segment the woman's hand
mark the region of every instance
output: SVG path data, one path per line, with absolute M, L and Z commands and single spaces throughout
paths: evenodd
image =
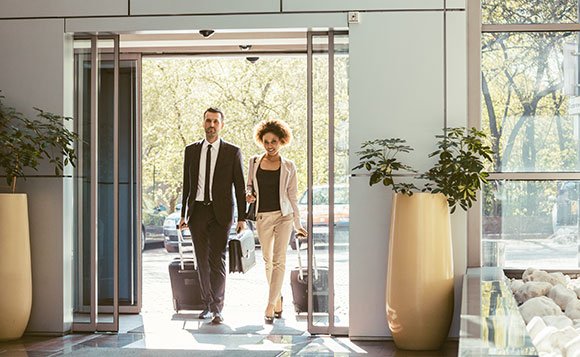
M 247 203 L 253 203 L 256 199 L 257 198 L 253 195 L 251 194 L 246 194 L 246 199 Z
M 300 239 L 306 239 L 304 238 L 308 237 L 308 232 L 302 227 L 300 228 L 299 228 L 296 234 L 296 236 Z

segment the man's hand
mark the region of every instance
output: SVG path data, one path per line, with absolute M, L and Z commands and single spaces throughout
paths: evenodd
M 179 222 L 179 226 L 178 224 L 179 229 L 187 228 L 188 226 L 186 222 L 185 223 L 185 218 L 183 217 L 182 216 Z
M 246 229 L 246 222 L 244 221 L 239 221 L 237 222 L 236 233 L 238 234 Z

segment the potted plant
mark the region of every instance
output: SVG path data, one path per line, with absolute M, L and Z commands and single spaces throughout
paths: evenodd
M 74 166 L 77 159 L 74 148 L 70 145 L 79 137 L 64 126 L 64 121 L 71 119 L 35 108 L 39 119 L 31 119 L 4 103 L 4 96 L 0 94 L 0 166 L 0 173 L 5 175 L 10 193 L 0 193 L 0 317 L 0 341 L 20 338 L 25 330 L 30 314 L 32 299 L 32 284 L 27 199 L 26 194 L 16 193 L 17 178 L 25 178 L 26 171 L 30 169 L 37 170 L 41 162 L 45 160 L 54 167 L 55 174 L 60 175 L 65 165 L 70 164 Z
M 474 128 L 447 128 L 442 135 L 438 135 L 437 149 L 428 156 L 436 158 L 435 164 L 422 174 L 400 161 L 396 155 L 414 150 L 404 140 L 397 138 L 372 140 L 363 143 L 359 152 L 360 162 L 353 170 L 364 169 L 370 172 L 369 185 L 380 183 L 394 190 L 391 221 L 388 261 L 386 301 L 387 320 L 397 347 L 404 349 L 423 350 L 438 349 L 446 339 L 453 315 L 454 279 L 450 216 L 458 206 L 465 210 L 471 207 L 477 198 L 477 193 L 487 181 L 486 163 L 492 161 L 492 152 L 485 133 Z M 416 180 L 425 182 L 421 189 L 415 184 Z M 411 177 L 411 182 L 404 181 Z

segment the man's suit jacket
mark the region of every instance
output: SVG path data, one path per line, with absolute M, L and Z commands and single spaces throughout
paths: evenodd
M 238 220 L 245 220 L 245 189 L 242 165 L 242 159 L 241 150 L 236 146 L 221 139 L 217 160 L 213 174 L 213 181 L 211 189 L 212 205 L 218 223 L 222 225 L 231 225 L 233 220 L 233 206 L 232 185 L 234 185 L 237 204 L 238 214 Z M 183 174 L 183 190 L 181 216 L 185 218 L 187 213 L 188 222 L 192 214 L 192 208 L 195 202 L 198 184 L 200 156 L 203 140 L 188 145 L 185 150 Z

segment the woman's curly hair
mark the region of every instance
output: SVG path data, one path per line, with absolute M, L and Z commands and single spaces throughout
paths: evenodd
M 254 136 L 255 140 L 258 145 L 263 145 L 263 136 L 268 133 L 271 133 L 275 135 L 279 138 L 282 145 L 286 145 L 290 143 L 292 139 L 292 133 L 287 123 L 282 120 L 276 119 L 267 119 L 260 122 L 255 126 L 254 131 Z

